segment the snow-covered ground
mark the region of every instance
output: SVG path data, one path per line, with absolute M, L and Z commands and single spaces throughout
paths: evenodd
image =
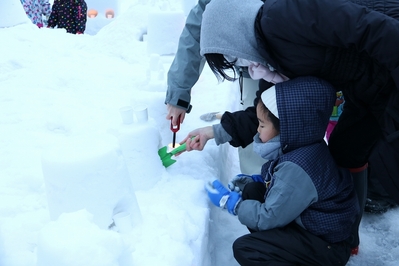
M 0 266 L 25 266 L 44 265 L 79 266 L 182 265 L 213 266 L 237 265 L 232 255 L 231 245 L 236 238 L 248 231 L 234 217 L 210 205 L 203 187 L 206 180 L 219 177 L 224 183 L 239 172 L 236 150 L 228 145 L 217 146 L 210 140 L 203 152 L 183 153 L 171 167 L 163 168 L 157 149 L 172 143 L 172 136 L 164 102 L 166 87 L 166 74 L 174 54 L 157 56 L 157 41 L 171 38 L 168 48 L 172 50 L 175 33 L 182 29 L 178 22 L 174 31 L 166 32 L 154 21 L 168 19 L 170 25 L 179 8 L 187 9 L 188 3 L 156 1 L 131 2 L 126 0 L 119 2 L 123 7 L 114 19 L 102 24 L 100 20 L 89 21 L 86 35 L 71 35 L 56 29 L 38 29 L 29 23 L 0 29 Z M 383 215 L 365 215 L 361 225 L 361 243 L 359 255 L 350 259 L 348 265 L 396 265 L 399 261 L 399 209 L 394 209 Z M 207 67 L 192 92 L 193 109 L 176 135 L 179 142 L 192 130 L 210 124 L 200 120 L 199 116 L 208 111 L 239 110 L 238 89 L 236 85 L 227 82 L 219 84 Z M 119 109 L 128 105 L 136 112 L 147 106 L 148 122 L 139 122 L 135 117 L 132 124 L 123 124 Z M 153 36 L 146 36 L 149 16 L 158 27 Z M 127 225 L 117 219 L 117 214 L 124 214 L 130 221 Z M 15 0 L 4 0 L 0 5 L 0 11 L 5 7 Z M 17 24 L 18 15 L 6 23 Z

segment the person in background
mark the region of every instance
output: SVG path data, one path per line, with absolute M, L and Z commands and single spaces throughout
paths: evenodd
M 368 161 L 369 166 L 368 171 L 367 200 L 366 201 L 364 211 L 369 213 L 378 214 L 386 213 L 390 209 L 396 207 L 399 203 L 395 201 L 395 197 L 392 197 L 386 190 L 380 180 L 381 179 L 389 181 L 392 183 L 398 182 L 399 177 L 398 176 L 399 169 L 391 170 L 393 165 L 398 165 L 392 158 L 395 158 L 395 154 L 390 154 L 390 151 L 381 146 L 380 141 L 374 146 Z M 337 96 L 333 110 L 326 132 L 326 140 L 328 141 L 332 131 L 336 125 L 343 110 L 345 102 L 343 92 L 337 92 Z M 397 195 L 399 192 L 399 188 L 387 186 L 390 190 L 392 195 Z M 392 165 L 387 168 L 387 162 L 391 160 L 393 160 L 389 165 Z M 379 158 L 379 153 L 383 157 Z M 393 173 L 388 173 L 389 169 Z
M 239 221 L 248 228 L 251 233 L 240 237 L 233 244 L 234 257 L 240 265 L 345 265 L 349 259 L 351 252 L 350 244 L 352 236 L 351 229 L 359 212 L 359 206 L 349 170 L 338 166 L 329 151 L 327 144 L 323 139 L 335 99 L 335 89 L 331 84 L 314 77 L 301 77 L 277 84 L 263 92 L 256 108 L 259 125 L 254 140 L 254 150 L 267 161 L 262 167 L 260 175 L 238 175 L 229 182 L 229 190 L 223 186 L 219 180 L 210 181 L 205 186 L 210 200 L 215 206 L 225 209 L 230 213 L 238 216 Z
M 367 197 L 364 211 L 368 213 L 377 214 L 382 214 L 392 209 L 397 207 L 399 203 L 388 193 L 386 188 L 383 185 L 380 180 L 383 173 L 378 171 L 380 169 L 379 162 L 375 162 L 374 165 L 372 158 L 369 162 L 369 171 L 368 186 Z M 394 187 L 393 190 L 398 194 L 398 188 Z M 396 183 L 398 178 L 396 173 L 395 179 L 391 180 L 391 182 L 396 180 Z M 392 175 L 388 175 L 389 178 Z M 373 156 L 372 152 L 371 159 Z
M 87 14 L 87 3 L 83 0 L 54 0 L 51 14 L 49 18 L 47 27 L 52 28 L 64 28 L 67 33 L 78 34 L 83 34 L 86 28 Z
M 27 15 L 32 22 L 34 24 L 41 28 L 44 26 L 43 16 L 47 18 L 50 16 L 51 12 L 51 6 L 49 2 L 49 0 L 20 0 Z
M 252 68 L 266 79 L 270 78 L 291 79 L 302 76 L 316 76 L 330 82 L 336 89 L 344 93 L 346 102 L 344 110 L 330 137 L 329 148 L 333 157 L 340 166 L 351 170 L 361 211 L 364 210 L 367 195 L 367 173 L 368 161 L 372 148 L 382 135 L 388 136 L 394 134 L 399 126 L 399 121 L 395 118 L 399 113 L 399 98 L 393 97 L 399 88 L 399 53 L 395 53 L 399 45 L 399 1 L 369 0 L 352 2 L 344 0 L 329 1 L 325 0 L 314 1 L 310 0 L 269 0 L 264 3 L 258 0 L 219 0 L 210 2 L 204 11 L 201 27 L 200 52 L 206 59 L 211 69 L 220 80 L 236 80 L 236 75 L 234 65 L 238 62 L 246 62 L 248 68 Z M 353 229 L 353 255 L 358 253 L 360 216 Z M 333 19 L 332 14 L 340 15 L 340 20 Z M 394 127 L 387 127 L 390 122 Z M 373 4 L 380 1 L 382 5 Z M 370 5 L 374 10 L 365 7 Z
M 392 208 L 396 208 L 399 204 L 399 147 L 399 142 L 393 141 L 399 137 L 397 133 L 392 139 L 388 137 L 383 137 L 379 139 L 375 146 L 374 146 L 369 159 L 369 172 L 367 200 L 365 206 L 365 211 L 376 214 L 384 213 Z

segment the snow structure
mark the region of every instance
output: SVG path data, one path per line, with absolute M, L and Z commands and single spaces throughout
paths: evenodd
M 129 266 L 131 261 L 131 251 L 115 231 L 123 234 L 127 234 L 142 221 L 141 213 L 135 195 L 132 184 L 155 184 L 144 180 L 138 180 L 134 177 L 151 179 L 141 170 L 146 157 L 151 152 L 155 156 L 159 145 L 153 145 L 149 147 L 140 146 L 140 134 L 159 134 L 156 129 L 144 123 L 136 128 L 124 129 L 118 133 L 119 140 L 111 134 L 104 134 L 94 135 L 89 138 L 76 137 L 52 147 L 45 151 L 42 157 L 42 166 L 51 221 L 40 233 L 37 252 L 37 266 L 63 265 L 94 265 L 92 260 L 86 264 L 82 261 L 74 262 L 70 260 L 76 252 L 92 252 L 100 248 L 109 253 L 111 261 L 118 261 L 120 266 Z M 92 235 L 98 238 L 100 245 L 92 246 L 84 241 L 84 236 Z M 53 237 L 55 234 L 62 237 L 65 241 L 62 245 Z M 133 172 L 131 181 L 126 163 L 131 163 L 130 168 Z M 138 146 L 133 152 L 134 146 Z M 83 241 L 75 241 L 81 238 Z M 123 155 L 127 158 L 126 162 Z
M 119 12 L 119 1 L 117 0 L 85 0 L 85 1 L 87 5 L 87 9 L 89 10 L 93 9 L 97 11 L 98 13 L 97 17 L 106 17 L 106 14 L 107 10 L 113 10 L 115 14 L 115 16 L 118 16 Z
M 3 28 L 10 27 L 25 23 L 31 23 L 31 22 L 27 16 L 20 1 L 18 0 L 1 0 L 0 5 L 0 28 Z
M 162 91 L 161 89 L 166 87 L 165 73 L 165 69 L 161 59 L 160 55 L 156 53 L 153 53 L 149 55 L 149 67 L 148 67 L 146 72 L 147 86 L 147 90 L 150 91 Z M 148 49 L 148 44 L 147 47 Z
M 148 54 L 154 54 L 152 53 L 163 55 L 174 54 L 177 50 L 179 37 L 183 29 L 185 22 L 185 17 L 184 12 L 180 10 L 174 11 L 164 11 L 162 10 L 158 12 L 155 11 L 148 14 L 148 24 L 146 40 L 148 45 L 147 46 L 147 50 Z M 168 35 L 163 33 L 168 32 Z
M 159 9 L 148 13 L 147 34 L 142 37 L 147 41 L 147 52 L 150 56 L 152 54 L 167 55 L 174 55 L 177 50 L 179 38 L 184 27 L 186 18 L 193 7 L 197 4 L 197 0 L 182 0 L 174 4 L 166 1 L 159 5 Z
M 79 252 L 93 253 L 99 248 L 109 253 L 110 262 L 118 261 L 118 266 L 131 266 L 133 251 L 126 236 L 142 222 L 141 210 L 136 199 L 136 193 L 152 189 L 160 179 L 165 169 L 157 152 L 161 147 L 161 136 L 154 119 L 148 117 L 147 106 L 151 99 L 130 99 L 130 106 L 121 107 L 121 122 L 118 127 L 111 128 L 104 134 L 94 135 L 89 138 L 68 136 L 68 140 L 46 150 L 42 155 L 42 167 L 51 222 L 40 231 L 36 256 L 38 266 L 51 266 L 56 264 L 62 266 L 85 265 L 83 261 L 74 262 L 72 254 Z M 161 11 L 152 13 L 149 18 L 148 39 L 144 40 L 149 50 L 169 54 L 174 53 L 177 48 L 178 39 L 185 19 L 182 11 Z M 165 61 L 159 53 L 150 53 L 148 62 L 146 90 L 150 92 L 164 92 L 166 87 Z M 208 249 L 209 221 L 209 211 L 200 215 L 203 227 L 191 246 L 192 258 L 186 258 L 196 265 L 209 265 Z M 88 235 L 94 235 L 98 240 L 96 245 L 84 242 Z M 55 243 L 54 234 L 66 239 L 64 243 Z M 172 44 L 161 49 L 156 49 L 160 42 Z M 169 30 L 168 39 L 160 39 L 165 31 Z M 97 265 L 108 265 L 107 262 L 101 261 Z M 151 142 L 143 142 L 142 139 L 151 139 Z M 92 260 L 86 265 L 95 265 Z M 172 55 L 167 64 L 171 63 Z M 75 240 L 82 238 L 82 242 Z
M 169 223 L 178 220 L 176 230 L 170 238 L 159 236 L 159 248 L 167 248 L 174 247 L 181 241 L 180 249 L 167 254 L 166 261 L 178 261 L 184 265 L 210 265 L 210 255 L 212 251 L 210 225 L 212 215 L 209 208 L 199 206 L 197 201 L 194 206 L 200 210 L 190 214 L 179 211 L 179 206 L 172 207 L 166 202 L 158 202 L 162 209 L 172 209 L 170 215 L 179 217 L 169 217 L 168 210 L 162 221 L 150 219 L 142 223 L 142 211 L 136 199 L 137 193 L 145 201 L 147 191 L 153 189 L 162 176 L 172 175 L 174 182 L 187 182 L 179 179 L 178 162 L 166 170 L 163 166 L 157 151 L 166 144 L 161 145 L 160 125 L 167 122 L 155 114 L 147 113 L 149 119 L 140 120 L 139 115 L 149 110 L 159 113 L 158 109 L 165 107 L 154 100 L 154 92 L 164 95 L 166 87 L 166 77 L 165 72 L 172 60 L 184 22 L 184 13 L 180 11 L 163 11 L 150 13 L 148 27 L 148 38 L 143 38 L 148 54 L 147 84 L 142 88 L 148 91 L 148 98 L 130 99 L 129 115 L 134 117 L 114 127 L 105 132 L 88 137 L 70 136 L 66 140 L 46 149 L 42 155 L 42 170 L 51 221 L 39 231 L 36 253 L 36 266 L 112 265 L 131 266 L 132 262 L 148 261 L 147 249 L 146 243 L 139 242 L 130 236 L 138 235 L 164 223 Z M 218 155 L 223 162 L 217 175 L 223 180 L 231 176 L 233 167 L 229 159 L 229 146 L 224 146 L 218 149 Z M 155 189 L 162 199 L 163 193 L 181 195 L 175 201 L 191 199 L 192 195 L 191 190 L 183 191 L 171 189 L 164 191 L 158 185 Z M 196 167 L 201 167 L 201 173 L 206 176 L 215 176 L 211 167 L 204 167 L 210 162 L 199 162 L 197 166 L 193 166 L 193 173 L 199 172 Z M 202 191 L 203 180 L 194 181 L 186 183 L 196 191 Z M 189 232 L 181 232 L 181 224 L 191 226 Z M 2 238 L 0 234 L 0 265 L 2 265 Z M 101 260 L 95 258 L 99 249 L 102 253 Z M 79 258 L 90 258 L 90 261 L 73 261 Z M 187 164 L 192 153 L 183 158 Z M 168 39 L 160 40 L 167 30 Z M 168 129 L 162 133 L 171 137 L 171 133 Z M 157 46 L 163 48 L 158 51 Z
M 51 222 L 44 227 L 40 232 L 38 239 L 36 266 L 55 266 L 91 265 L 104 266 L 112 265 L 125 266 L 132 266 L 132 251 L 123 239 L 115 232 L 111 230 L 101 230 L 99 227 L 93 226 L 91 214 L 84 209 L 74 213 L 62 214 L 56 222 Z M 54 237 L 55 235 L 63 241 L 58 241 Z M 97 252 L 102 252 L 100 257 Z M 75 255 L 80 253 L 80 257 Z
M 93 222 L 97 224 L 101 229 L 108 229 L 113 224 L 113 216 L 121 212 L 126 212 L 130 213 L 132 220 L 132 225 L 140 224 L 141 216 L 125 161 L 120 151 L 117 139 L 111 135 L 101 134 L 87 138 L 77 137 L 69 139 L 63 143 L 58 143 L 44 152 L 42 158 L 42 167 L 45 184 L 50 216 L 52 220 L 57 220 L 62 213 L 78 211 L 84 208 L 93 215 Z
M 151 99 L 131 100 L 131 106 L 122 107 L 120 127 L 110 128 L 106 134 L 93 135 L 89 138 L 68 136 L 68 140 L 46 150 L 42 156 L 42 167 L 51 221 L 39 232 L 36 256 L 37 266 L 114 265 L 116 260 L 119 266 L 133 266 L 132 259 L 135 254 L 132 248 L 134 239 L 129 239 L 131 231 L 141 224 L 141 211 L 136 200 L 135 192 L 144 193 L 156 184 L 165 170 L 158 155 L 158 150 L 162 147 L 160 133 L 156 126 L 156 122 L 151 118 L 146 121 L 148 116 L 146 104 Z M 196 215 L 196 223 L 204 225 L 190 246 L 190 255 L 186 260 L 191 261 L 191 265 L 209 265 L 209 225 L 210 215 L 208 211 Z M 164 91 L 165 83 L 162 56 L 152 53 L 149 57 L 149 64 L 146 89 L 152 91 Z M 89 254 L 95 254 L 98 249 L 104 251 L 109 261 L 97 261 Z M 74 261 L 76 252 L 81 253 L 83 258 L 93 258 L 89 261 Z M 151 139 L 151 142 L 143 142 L 142 139 Z M 89 241 L 91 234 L 96 240 Z M 182 254 L 175 254 L 177 260 Z M 144 119 L 139 117 L 145 112 Z M 61 243 L 56 239 L 65 239 Z
M 86 24 L 86 29 L 85 34 L 95 35 L 99 30 L 113 21 L 115 17 L 119 16 L 120 11 L 119 2 L 118 0 L 84 0 L 86 1 L 88 13 L 92 10 L 98 11 L 95 17 L 88 16 Z M 107 17 L 106 15 L 107 11 L 113 11 L 114 15 L 113 17 Z
M 131 115 L 135 122 L 127 124 L 125 123 L 115 130 L 110 129 L 110 133 L 114 134 L 119 139 L 119 144 L 129 172 L 130 178 L 135 190 L 143 190 L 152 188 L 160 179 L 161 175 L 160 174 L 163 170 L 163 166 L 161 160 L 154 160 L 159 163 L 155 164 L 150 158 L 156 155 L 161 146 L 161 137 L 159 132 L 153 125 L 154 121 L 147 122 L 143 121 L 140 122 L 137 116 L 143 112 L 147 112 L 147 108 L 141 103 L 132 101 Z M 141 140 L 147 138 L 151 139 L 151 142 L 144 142 Z

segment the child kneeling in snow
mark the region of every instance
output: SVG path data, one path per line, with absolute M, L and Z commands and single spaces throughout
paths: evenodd
M 209 197 L 213 204 L 226 210 L 233 215 L 237 215 L 241 223 L 247 226 L 251 233 L 240 237 L 233 244 L 234 257 L 242 265 L 283 265 L 345 265 L 349 259 L 351 250 L 350 243 L 355 219 L 359 212 L 359 207 L 350 172 L 346 169 L 338 167 L 330 154 L 328 147 L 323 139 L 336 97 L 335 90 L 329 83 L 314 77 L 303 77 L 279 83 L 263 92 L 256 108 L 257 116 L 259 121 L 258 132 L 254 139 L 254 151 L 268 161 L 262 166 L 261 175 L 238 175 L 229 182 L 229 191 L 217 179 L 206 185 Z

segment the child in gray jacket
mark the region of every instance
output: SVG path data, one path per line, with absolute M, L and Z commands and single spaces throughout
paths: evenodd
M 207 184 L 206 188 L 210 199 L 215 205 L 227 210 L 232 214 L 237 216 L 241 223 L 247 226 L 251 233 L 238 238 L 233 245 L 234 256 L 241 265 L 278 265 L 282 264 L 303 265 L 344 265 L 349 259 L 351 250 L 350 243 L 353 236 L 353 225 L 359 212 L 359 207 L 349 170 L 338 167 L 333 159 L 323 138 L 335 100 L 335 90 L 332 85 L 320 79 L 312 77 L 303 77 L 280 83 L 263 92 L 256 108 L 259 123 L 258 132 L 254 139 L 254 151 L 269 161 L 262 166 L 261 176 L 238 175 L 230 181 L 229 191 L 217 180 Z

